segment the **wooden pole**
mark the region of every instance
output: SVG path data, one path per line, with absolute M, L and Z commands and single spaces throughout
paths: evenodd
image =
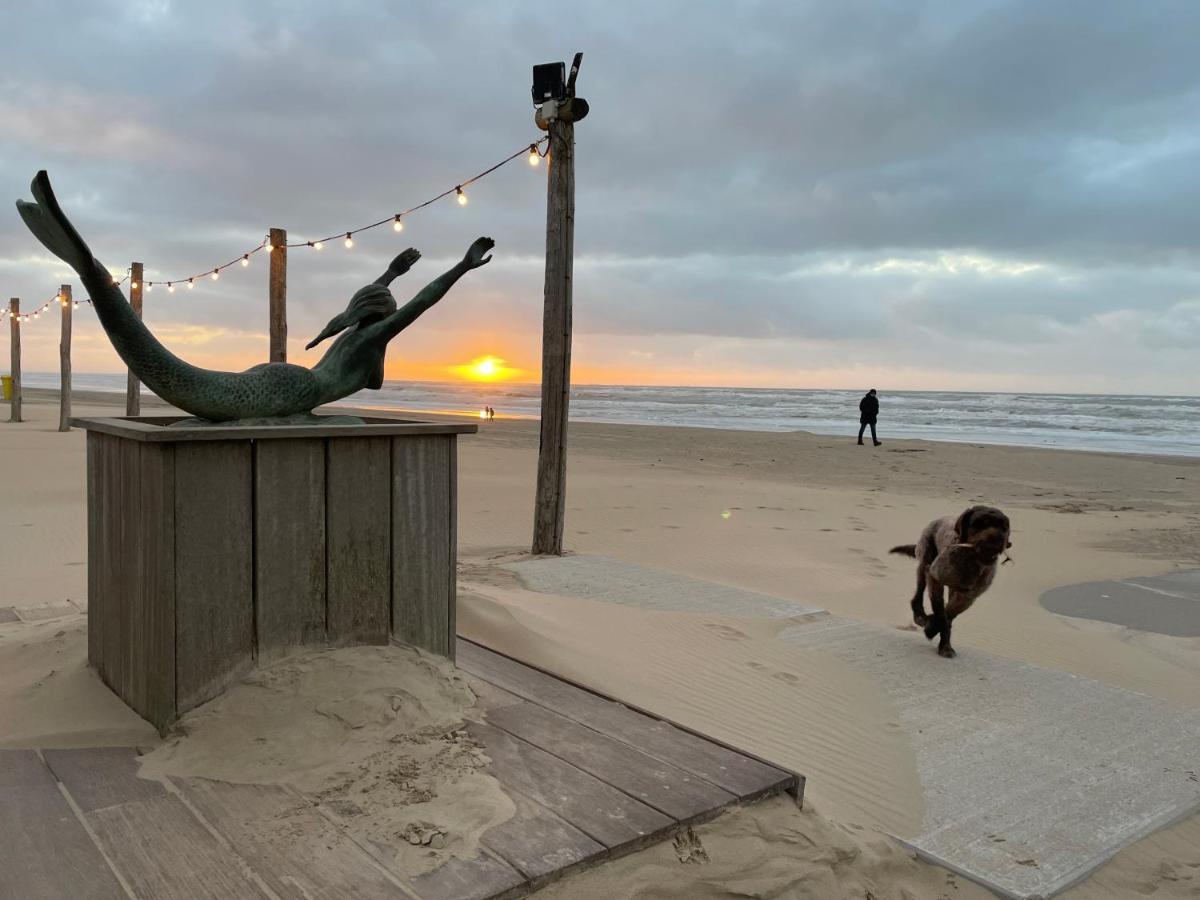
M 544 294 L 541 421 L 532 553 L 562 555 L 566 497 L 566 448 L 570 384 L 574 203 L 574 123 L 559 119 L 549 121 L 550 146 L 548 156 L 547 226 Z
M 71 356 L 72 312 L 73 311 L 72 290 L 71 285 L 61 285 L 58 300 L 61 307 L 60 370 L 61 377 L 60 386 L 60 415 L 59 432 L 66 432 L 70 430 L 70 422 L 72 410 L 72 379 Z
M 287 354 L 287 331 L 286 304 L 287 234 L 285 229 L 271 228 L 269 232 L 270 257 L 269 290 L 270 362 L 286 362 Z
M 11 298 L 9 306 L 9 312 L 11 343 L 11 363 L 12 391 L 10 409 L 10 422 L 22 422 L 21 361 L 21 351 L 19 298 Z
M 143 264 L 139 262 L 132 262 L 130 269 L 130 303 L 133 311 L 139 320 L 143 318 Z M 126 416 L 132 417 L 140 415 L 140 382 L 133 372 L 129 369 L 127 379 Z

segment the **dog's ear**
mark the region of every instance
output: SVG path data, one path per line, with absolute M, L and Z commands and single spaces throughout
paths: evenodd
M 955 523 L 954 527 L 961 543 L 967 543 L 970 532 L 970 524 L 973 517 L 980 507 L 974 506 L 964 511 L 958 518 Z

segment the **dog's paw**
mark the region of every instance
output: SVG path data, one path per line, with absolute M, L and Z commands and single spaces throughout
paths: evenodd
M 940 624 L 936 618 L 931 618 L 926 623 L 924 627 L 924 633 L 927 639 L 931 640 L 941 632 Z
M 939 647 L 937 652 L 939 656 L 950 659 L 956 657 L 956 651 L 951 647 Z
M 929 617 L 923 613 L 914 614 L 913 619 L 914 624 L 919 627 L 925 627 L 929 622 Z

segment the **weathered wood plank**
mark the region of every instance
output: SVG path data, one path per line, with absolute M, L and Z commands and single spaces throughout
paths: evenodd
M 0 750 L 0 897 L 15 900 L 125 900 L 125 893 L 103 857 L 70 807 L 51 774 L 32 750 Z
M 173 782 L 194 808 L 223 835 L 271 889 L 282 897 L 303 900 L 339 900 L 346 897 L 387 900 L 403 897 L 398 876 L 389 872 L 331 822 L 313 809 L 311 801 L 279 785 L 229 784 L 197 778 L 171 778 Z
M 487 716 L 488 723 L 549 752 L 680 822 L 690 822 L 713 814 L 719 809 L 736 801 L 735 796 L 696 776 L 532 703 L 524 703 L 495 710 Z
M 594 840 L 610 848 L 631 842 L 641 847 L 677 825 L 672 819 L 562 760 L 498 728 L 486 724 L 472 723 L 467 726 L 470 735 L 484 745 L 492 762 L 487 771 L 507 789 L 518 791 L 552 811 Z
M 128 598 L 127 614 L 122 617 L 122 626 L 130 641 L 123 699 L 136 711 L 161 730 L 176 718 L 175 677 L 175 497 L 175 450 L 169 444 L 159 446 L 122 441 L 122 454 L 129 466 L 124 473 L 126 514 L 135 520 L 129 533 L 135 536 L 123 549 L 129 556 L 124 597 Z
M 410 880 L 409 885 L 421 900 L 505 900 L 524 896 L 529 892 L 523 877 L 504 862 L 486 855 L 481 855 L 467 860 L 453 858 L 435 870 Z
M 254 552 L 257 655 L 262 662 L 282 655 L 295 646 L 324 643 L 326 634 L 326 573 L 325 444 L 323 439 L 255 442 Z
M 539 804 L 519 792 L 508 790 L 509 795 L 517 807 L 514 816 L 505 822 L 488 830 L 481 838 L 481 844 L 500 856 L 536 886 L 561 877 L 573 868 L 607 854 L 606 848 Z
M 188 898 L 258 900 L 266 896 L 245 874 L 245 863 L 231 848 L 219 843 L 183 803 L 159 782 L 138 778 L 136 756 L 131 748 L 93 748 L 89 749 L 45 751 L 46 762 L 79 807 L 108 858 L 138 897 L 174 900 Z
M 389 489 L 380 487 L 390 485 L 392 459 L 390 438 L 343 438 L 328 441 L 326 502 L 327 506 L 327 617 L 328 639 L 336 644 L 387 643 L 391 627 L 391 498 Z
M 157 799 L 118 804 L 85 815 L 105 852 L 137 896 L 159 900 L 261 900 L 269 896 L 256 885 L 245 872 L 244 864 L 232 849 L 223 845 L 195 818 L 178 797 L 168 795 Z
M 46 765 L 68 790 L 78 806 L 85 813 L 119 804 L 149 800 L 167 796 L 167 791 L 160 782 L 137 777 L 138 765 L 135 751 L 127 746 L 78 749 L 50 749 L 43 751 Z
M 790 788 L 795 779 L 793 775 L 583 689 L 475 644 L 459 640 L 457 663 L 462 669 L 489 683 L 585 725 L 648 754 L 696 775 L 744 799 L 752 799 L 765 793 Z
M 392 495 L 393 586 L 392 603 L 393 636 L 398 640 L 453 659 L 454 639 L 450 627 L 456 587 L 456 549 L 451 543 L 454 531 L 451 527 L 450 452 L 454 437 L 423 436 L 408 438 L 393 438 Z
M 108 565 L 111 558 L 104 526 L 104 517 L 109 501 L 102 472 L 108 444 L 117 440 L 109 436 L 88 430 L 86 437 L 87 533 L 88 549 L 87 583 L 88 601 L 88 662 L 107 684 L 105 649 L 105 623 L 112 594 L 108 584 Z
M 251 450 L 250 441 L 220 441 L 201 444 L 181 443 L 175 448 L 176 592 L 176 691 L 178 712 L 183 712 L 215 696 L 252 666 L 254 648 Z

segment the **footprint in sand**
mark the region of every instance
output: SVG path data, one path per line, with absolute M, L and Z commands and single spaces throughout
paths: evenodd
M 746 638 L 745 634 L 737 629 L 718 623 L 705 622 L 702 626 L 723 639 L 730 640 L 737 640 Z

